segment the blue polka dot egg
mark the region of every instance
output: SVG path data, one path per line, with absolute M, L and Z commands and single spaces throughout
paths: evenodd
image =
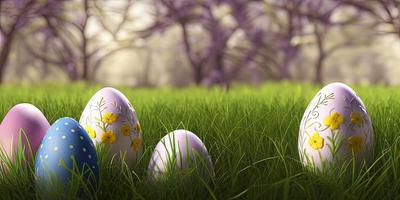
M 52 191 L 59 188 L 63 189 L 68 188 L 72 185 L 80 185 L 78 183 L 84 183 L 85 187 L 79 188 L 77 189 L 78 193 L 83 188 L 90 189 L 85 191 L 93 192 L 96 187 L 99 175 L 96 152 L 93 143 L 84 129 L 80 126 L 78 122 L 71 118 L 66 117 L 58 120 L 49 128 L 40 146 L 37 154 L 35 163 L 36 185 L 39 190 Z

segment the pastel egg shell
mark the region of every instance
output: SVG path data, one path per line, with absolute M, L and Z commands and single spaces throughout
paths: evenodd
M 305 166 L 323 171 L 353 158 L 353 152 L 358 166 L 364 162 L 368 163 L 373 154 L 373 130 L 371 120 L 364 104 L 354 91 L 349 87 L 342 83 L 331 83 L 320 90 L 308 106 L 304 114 L 300 125 L 299 134 L 298 147 L 300 158 Z
M 11 108 L 5 116 L 0 126 L 0 143 L 4 151 L 8 157 L 12 160 L 14 160 L 17 154 L 18 146 L 18 141 L 21 137 L 22 144 L 24 149 L 25 158 L 30 159 L 31 151 L 34 156 L 44 136 L 50 125 L 46 118 L 43 114 L 38 108 L 31 104 L 26 103 L 22 103 L 18 104 Z
M 73 165 L 76 164 L 77 169 L 81 172 L 85 169 L 84 179 L 89 181 L 90 186 L 95 187 L 99 176 L 99 171 L 97 161 L 97 155 L 93 143 L 83 128 L 78 123 L 78 122 L 71 118 L 66 117 L 58 120 L 53 124 L 47 132 L 43 140 L 37 155 L 35 163 L 35 170 L 38 182 L 36 184 L 43 185 L 41 184 L 48 185 L 52 181 L 58 180 L 64 186 L 71 178 L 71 172 L 67 169 L 73 169 Z
M 188 158 L 192 159 L 195 151 L 207 162 L 208 168 L 212 170 L 213 166 L 211 158 L 205 146 L 201 140 L 195 134 L 191 132 L 186 130 L 180 129 L 181 130 L 176 130 L 168 134 L 161 139 L 156 146 L 149 163 L 148 170 L 152 177 L 158 177 L 163 174 L 167 172 L 168 166 L 173 159 L 176 160 L 177 168 L 188 168 L 190 160 L 186 159 Z
M 120 153 L 125 154 L 125 160 L 128 166 L 132 167 L 136 164 L 136 160 L 143 154 L 143 133 L 135 111 L 128 99 L 119 91 L 111 87 L 107 87 L 100 90 L 90 99 L 81 116 L 80 120 L 80 124 L 85 128 L 95 144 L 103 144 L 110 147 L 110 156 L 120 156 Z

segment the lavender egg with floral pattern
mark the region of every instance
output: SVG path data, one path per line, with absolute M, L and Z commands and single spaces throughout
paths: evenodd
M 180 129 L 172 132 L 166 135 L 158 142 L 152 155 L 149 163 L 148 170 L 151 177 L 157 179 L 161 179 L 165 177 L 175 170 L 180 170 L 187 169 L 191 167 L 195 167 L 198 169 L 203 170 L 203 175 L 208 176 L 213 175 L 213 166 L 211 158 L 204 144 L 199 137 L 198 137 L 193 133 L 187 130 Z
M 354 91 L 348 86 L 342 83 L 331 83 L 322 88 L 312 100 L 305 111 L 300 125 L 298 143 L 298 147 L 300 159 L 306 168 L 322 172 L 340 167 L 340 165 L 350 162 L 354 163 L 359 167 L 365 164 L 368 164 L 373 154 L 373 130 L 370 117 L 364 104 Z
M 85 129 L 96 145 L 104 147 L 109 151 L 110 158 L 114 156 L 118 157 L 122 156 L 129 167 L 133 167 L 142 154 L 143 152 L 143 133 L 138 119 L 135 110 L 127 98 L 119 91 L 110 87 L 106 87 L 96 92 L 89 101 L 82 114 L 79 122 Z

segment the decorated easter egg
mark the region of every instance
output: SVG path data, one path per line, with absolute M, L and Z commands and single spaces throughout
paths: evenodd
M 46 132 L 50 126 L 46 118 L 40 110 L 34 106 L 26 103 L 22 103 L 14 106 L 9 111 L 4 118 L 0 126 L 0 143 L 3 149 L 6 154 L 11 160 L 15 160 L 15 156 L 17 155 L 18 145 L 20 139 L 22 146 L 26 158 L 30 159 L 31 153 L 34 156 Z
M 58 120 L 49 128 L 39 148 L 36 158 L 35 164 L 36 184 L 40 191 L 52 191 L 59 187 L 63 188 L 68 187 L 71 180 L 77 177 L 82 177 L 83 181 L 92 192 L 96 186 L 99 174 L 96 151 L 93 143 L 84 129 L 79 124 L 77 121 L 71 118 L 66 117 Z
M 363 164 L 367 164 L 371 158 L 373 153 L 373 131 L 370 118 L 366 108 L 362 101 L 352 89 L 346 85 L 341 83 L 331 83 L 320 90 L 308 106 L 301 121 L 299 132 L 298 147 L 300 158 L 303 163 L 307 168 L 319 171 L 324 171 L 332 169 L 348 161 L 355 161 L 359 167 Z
M 199 165 L 205 165 L 208 170 L 212 171 L 213 166 L 211 159 L 211 157 L 202 141 L 193 133 L 189 131 L 180 129 L 182 130 L 176 130 L 168 134 L 161 139 L 156 146 L 149 163 L 148 170 L 151 177 L 157 178 L 162 177 L 166 174 L 172 170 L 179 169 L 184 169 L 193 166 L 190 164 Z M 197 157 L 201 159 L 205 162 L 196 162 Z
M 133 167 L 136 163 L 137 159 L 142 155 L 143 149 L 143 133 L 134 109 L 128 99 L 119 91 L 113 88 L 107 87 L 100 90 L 90 99 L 81 116 L 80 120 L 80 124 L 84 127 L 95 144 L 109 147 L 109 155 L 118 157 L 118 156 L 123 155 L 128 166 Z

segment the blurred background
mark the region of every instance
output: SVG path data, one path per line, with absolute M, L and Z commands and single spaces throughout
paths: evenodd
M 0 18 L 0 82 L 24 84 L 54 82 L 67 82 L 83 81 L 113 85 L 122 85 L 136 87 L 153 87 L 169 85 L 179 87 L 190 85 L 222 86 L 227 87 L 234 83 L 242 83 L 256 85 L 266 81 L 283 81 L 325 83 L 333 81 L 341 81 L 354 84 L 374 84 L 395 85 L 400 83 L 400 0 L 187 0 L 0 0 L 1 11 Z

